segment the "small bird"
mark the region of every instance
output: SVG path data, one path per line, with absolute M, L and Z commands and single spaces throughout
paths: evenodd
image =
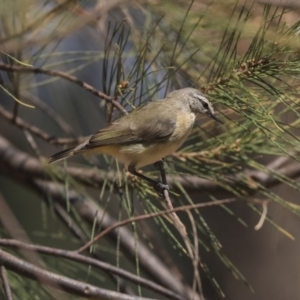
M 137 176 L 162 189 L 168 189 L 168 186 L 137 172 L 137 170 L 147 165 L 153 164 L 176 151 L 184 142 L 191 132 L 197 115 L 204 114 L 223 124 L 214 111 L 212 104 L 203 93 L 196 89 L 192 88 L 183 88 L 172 92 L 167 95 L 165 99 L 153 101 L 136 109 L 114 121 L 107 126 L 91 136 L 87 140 L 76 147 L 65 150 L 55 154 L 49 158 L 48 163 L 50 163 L 68 158 L 77 154 L 90 153 L 96 153 L 109 154 L 125 165 L 130 173 Z

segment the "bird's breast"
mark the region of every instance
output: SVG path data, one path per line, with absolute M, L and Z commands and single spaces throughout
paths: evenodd
M 176 142 L 180 143 L 179 148 L 191 132 L 196 118 L 196 115 L 193 113 L 183 113 L 179 115 L 178 115 L 176 123 L 175 129 L 170 138 L 170 140 Z

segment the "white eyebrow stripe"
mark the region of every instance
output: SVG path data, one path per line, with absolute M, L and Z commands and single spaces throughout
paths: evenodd
M 201 101 L 206 102 L 204 103 L 208 104 L 209 111 L 213 114 L 214 114 L 214 109 L 211 103 L 206 97 L 201 95 L 197 95 L 198 99 Z
M 209 103 L 208 99 L 205 97 L 201 95 L 197 95 L 196 97 L 200 100 L 204 101 L 205 103 Z

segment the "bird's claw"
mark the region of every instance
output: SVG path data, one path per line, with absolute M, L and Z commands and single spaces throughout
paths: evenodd
M 170 190 L 168 185 L 166 184 L 164 184 L 160 182 L 157 184 L 157 187 L 163 192 L 165 190 L 169 191 Z
M 166 184 L 164 184 L 160 182 L 158 182 L 154 187 L 154 188 L 160 197 L 164 197 L 164 190 L 167 190 L 169 193 L 169 189 L 170 190 L 168 185 Z

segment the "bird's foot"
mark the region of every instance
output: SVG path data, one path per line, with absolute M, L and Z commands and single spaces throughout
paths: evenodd
M 160 183 L 162 182 L 158 182 L 152 186 L 154 187 L 154 188 L 158 195 L 158 196 L 163 197 L 164 197 L 164 190 L 167 190 L 169 193 L 169 189 L 170 190 L 168 185 L 166 184 Z
M 158 181 L 157 186 L 162 192 L 165 190 L 169 191 L 170 190 L 168 185 L 160 182 L 159 183 Z

